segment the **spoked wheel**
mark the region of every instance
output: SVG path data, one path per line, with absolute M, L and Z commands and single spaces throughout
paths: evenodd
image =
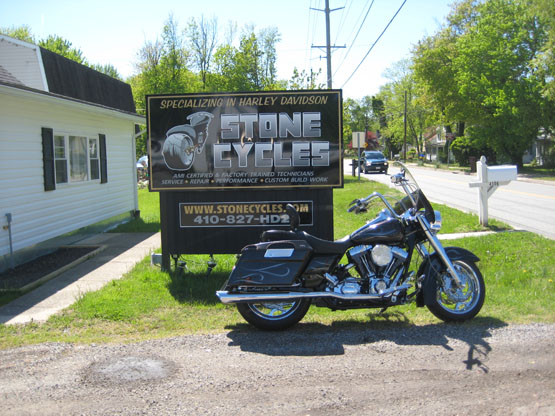
M 248 303 L 237 304 L 238 310 L 245 320 L 259 329 L 268 330 L 280 330 L 288 328 L 299 322 L 306 314 L 310 306 L 310 300 L 306 299 L 300 299 L 294 301 L 280 302 Z
M 441 285 L 435 284 L 435 295 L 433 301 L 427 305 L 428 309 L 437 317 L 445 321 L 463 321 L 471 319 L 479 312 L 483 305 L 485 297 L 485 284 L 481 273 L 476 265 L 472 261 L 456 260 L 452 262 L 458 274 L 461 281 L 461 287 L 455 287 L 452 283 L 452 278 L 445 269 L 440 277 Z

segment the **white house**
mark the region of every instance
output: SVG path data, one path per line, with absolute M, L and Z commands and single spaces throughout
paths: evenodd
M 0 35 L 0 271 L 51 250 L 63 242 L 76 241 L 95 224 L 105 227 L 130 216 L 138 210 L 135 160 L 135 124 L 144 124 L 144 117 L 136 114 L 130 86 L 38 46 Z

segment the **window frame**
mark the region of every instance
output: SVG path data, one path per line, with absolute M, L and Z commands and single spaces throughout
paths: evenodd
M 71 185 L 87 183 L 101 183 L 101 160 L 100 141 L 98 136 L 84 134 L 54 131 L 53 149 L 55 185 Z M 72 180 L 72 158 L 70 152 L 71 147 L 70 140 L 85 139 L 84 154 L 86 163 L 85 172 L 85 178 L 82 180 Z M 56 164 L 61 161 L 65 164 L 65 178 L 60 179 L 58 170 Z M 58 157 L 60 154 L 56 152 L 63 147 L 55 143 L 61 138 L 63 138 L 63 146 L 64 157 Z M 91 143 L 95 143 L 96 151 L 96 156 L 92 158 L 91 149 Z M 93 166 L 93 162 L 97 167 L 95 172 Z M 94 179 L 92 173 L 96 174 Z

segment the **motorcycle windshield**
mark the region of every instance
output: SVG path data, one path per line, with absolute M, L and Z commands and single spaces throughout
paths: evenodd
M 424 209 L 428 221 L 432 223 L 435 221 L 435 213 L 429 201 L 419 186 L 417 182 L 407 166 L 401 162 L 395 162 L 394 166 L 399 167 L 401 171 L 402 181 L 397 182 L 394 180 L 395 176 L 392 176 L 392 181 L 403 189 L 407 196 L 395 205 L 395 211 L 400 214 L 410 208 L 416 208 L 417 210 Z

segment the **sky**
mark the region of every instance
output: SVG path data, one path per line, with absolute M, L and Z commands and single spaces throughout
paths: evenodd
M 0 28 L 28 25 L 36 39 L 41 39 L 51 35 L 58 35 L 71 42 L 74 47 L 80 49 L 90 64 L 112 64 L 124 78 L 136 74 L 137 53 L 146 42 L 160 38 L 165 21 L 172 14 L 183 30 L 190 18 L 216 18 L 222 38 L 229 21 L 236 22 L 239 30 L 249 23 L 257 29 L 276 27 L 282 37 L 277 46 L 278 79 L 290 80 L 296 66 L 299 71 L 322 70 L 320 82 L 326 84 L 327 73 L 325 51 L 313 46 L 323 46 L 326 42 L 325 12 L 312 9 L 325 9 L 325 0 L 203 0 L 159 0 L 155 1 L 137 0 L 0 0 Z M 380 87 L 389 81 L 383 74 L 402 59 L 410 57 L 411 48 L 420 40 L 437 32 L 448 14 L 452 0 L 405 0 L 381 0 L 329 0 L 330 14 L 330 44 L 345 47 L 332 49 L 332 79 L 334 88 L 343 90 L 343 97 L 357 99 L 378 93 Z M 382 32 L 399 9 L 398 14 L 380 38 Z

